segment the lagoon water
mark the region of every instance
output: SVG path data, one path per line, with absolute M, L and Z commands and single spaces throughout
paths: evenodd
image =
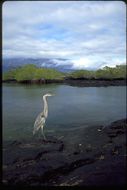
M 49 114 L 47 119 L 45 128 L 44 128 L 46 135 L 59 136 L 64 132 L 65 135 L 69 131 L 77 130 L 77 134 L 79 128 L 90 127 L 96 125 L 106 125 L 116 120 L 126 118 L 126 86 L 93 87 L 74 87 L 66 85 L 55 84 L 43 85 L 30 85 L 8 84 L 3 84 L 2 93 L 2 99 L 3 135 L 3 141 L 10 140 L 17 140 L 28 139 L 32 137 L 32 133 L 34 122 L 37 116 L 43 109 L 43 103 L 42 96 L 46 93 L 52 93 L 56 95 L 52 97 L 48 97 Z

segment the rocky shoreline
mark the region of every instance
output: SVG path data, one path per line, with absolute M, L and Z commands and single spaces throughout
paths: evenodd
M 94 79 L 78 78 L 77 79 L 71 78 L 67 78 L 63 80 L 54 79 L 50 80 L 48 79 L 44 79 L 34 80 L 36 79 L 30 80 L 25 80 L 18 82 L 17 81 L 13 79 L 11 80 L 4 80 L 3 83 L 11 83 L 28 84 L 42 84 L 40 85 L 47 84 L 54 84 L 58 83 L 61 84 L 65 84 L 73 86 L 86 87 L 94 87 L 111 86 L 125 86 L 126 84 L 126 79 L 119 78 L 113 79 Z
M 89 186 L 87 187 L 96 186 L 126 186 L 126 130 L 127 124 L 126 119 L 122 119 L 114 122 L 109 125 L 105 126 L 93 126 L 86 128 L 82 128 L 77 131 L 73 131 L 73 136 L 70 131 L 63 136 L 58 138 L 51 136 L 47 136 L 47 140 L 40 139 L 32 139 L 26 140 L 22 142 L 17 140 L 11 142 L 7 141 L 3 143 L 3 185 L 6 186 L 16 185 L 25 186 Z M 76 141 L 76 135 L 80 135 L 80 138 Z
M 67 79 L 66 81 L 65 79 L 65 84 L 68 84 L 72 86 L 87 87 L 101 87 L 106 86 L 104 87 L 109 86 L 125 86 L 126 84 L 126 79 L 88 79 L 90 80 L 86 79 Z

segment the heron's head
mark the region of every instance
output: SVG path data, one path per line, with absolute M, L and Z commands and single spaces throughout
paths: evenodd
M 55 96 L 52 94 L 48 93 L 43 96 L 44 97 Z

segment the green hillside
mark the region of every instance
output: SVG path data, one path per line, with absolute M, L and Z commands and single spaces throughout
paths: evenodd
M 54 69 L 46 68 L 40 68 L 36 66 L 33 64 L 27 64 L 27 65 L 20 67 L 17 68 L 3 73 L 2 79 L 5 80 L 10 80 L 14 79 L 19 82 L 25 80 L 42 79 L 48 79 L 63 80 L 65 76 L 67 78 L 72 78 L 79 79 L 77 78 L 95 79 L 110 79 L 121 78 L 125 79 L 127 75 L 126 74 L 126 65 L 118 65 L 114 68 L 108 67 L 107 66 L 102 69 L 96 70 L 97 71 L 83 70 L 77 70 L 67 74 L 68 73 L 63 73 L 58 71 Z
M 98 78 L 102 79 L 100 78 L 107 79 L 123 78 L 126 78 L 127 74 L 126 76 L 126 65 L 118 65 L 114 68 L 108 67 L 107 66 L 102 69 L 96 70 L 97 71 L 81 70 L 75 71 L 69 74 L 70 77 L 77 78 L 89 78 L 87 79 L 93 78 L 100 79 Z
M 44 68 L 39 68 L 32 64 L 27 64 L 29 65 L 26 65 L 22 67 L 20 67 L 16 69 L 11 70 L 7 72 L 3 73 L 3 80 L 16 79 L 14 80 L 21 81 L 26 80 L 39 79 L 43 78 L 44 79 L 59 79 L 57 80 L 63 79 L 63 73 L 58 71 L 54 69 Z

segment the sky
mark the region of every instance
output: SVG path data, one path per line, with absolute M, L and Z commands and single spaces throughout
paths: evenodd
M 2 52 L 3 58 L 48 58 L 55 59 L 60 58 L 64 60 L 58 62 L 58 64 L 71 64 L 73 69 L 97 69 L 106 66 L 114 67 L 116 65 L 126 63 L 126 4 L 122 1 L 46 1 L 7 1 L 3 3 L 2 12 Z

